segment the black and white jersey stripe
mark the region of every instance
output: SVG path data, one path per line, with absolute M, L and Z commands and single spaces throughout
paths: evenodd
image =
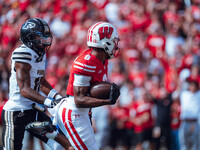
M 14 52 L 12 56 L 12 59 L 16 61 L 19 60 L 27 60 L 31 61 L 32 57 L 31 53 L 27 52 Z

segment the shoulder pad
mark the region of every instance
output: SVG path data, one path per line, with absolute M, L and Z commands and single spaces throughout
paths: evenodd
M 91 63 L 91 61 L 87 61 L 87 60 L 82 61 L 76 60 L 75 62 L 74 60 L 73 68 L 75 73 L 81 74 L 84 75 L 90 75 L 94 73 L 95 73 L 97 67 L 95 63 Z
M 15 49 L 12 54 L 12 60 L 20 62 L 24 62 L 31 61 L 32 60 L 32 56 L 33 54 L 32 50 L 24 45 L 21 45 L 21 46 Z

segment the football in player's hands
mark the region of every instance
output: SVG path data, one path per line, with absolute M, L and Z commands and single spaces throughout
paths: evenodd
M 90 86 L 89 95 L 92 97 L 100 99 L 109 99 L 110 97 L 111 87 L 112 83 L 108 82 L 97 82 L 95 83 Z
M 91 85 L 89 93 L 91 97 L 97 98 L 100 99 L 110 99 L 112 105 L 113 104 L 114 104 L 119 96 L 120 95 L 119 88 L 116 84 L 108 82 L 99 82 L 95 83 Z

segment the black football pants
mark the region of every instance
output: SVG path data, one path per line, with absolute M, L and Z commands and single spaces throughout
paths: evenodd
M 21 150 L 22 148 L 22 142 L 24 137 L 25 127 L 28 123 L 35 121 L 37 115 L 37 120 L 40 121 L 51 121 L 50 117 L 48 117 L 45 113 L 41 112 L 38 111 L 38 114 L 37 113 L 37 111 L 33 110 L 18 111 L 7 111 L 3 110 L 2 112 L 2 116 L 1 116 L 3 124 L 3 130 L 2 137 L 4 150 Z M 31 133 L 34 136 L 40 139 L 47 144 L 48 138 Z

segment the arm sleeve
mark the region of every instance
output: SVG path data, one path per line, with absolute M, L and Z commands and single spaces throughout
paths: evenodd
M 86 76 L 82 75 L 74 74 L 74 80 L 73 85 L 76 86 L 90 86 L 90 82 L 92 78 L 91 76 Z

